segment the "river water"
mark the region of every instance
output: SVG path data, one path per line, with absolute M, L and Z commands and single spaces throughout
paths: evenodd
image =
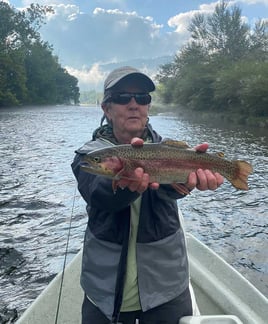
M 0 209 L 0 323 L 8 323 L 21 314 L 63 266 L 68 230 L 72 219 L 68 258 L 68 262 L 81 247 L 87 219 L 85 211 L 85 204 L 75 189 L 76 185 L 70 166 L 74 155 L 74 150 L 91 138 L 91 133 L 99 124 L 101 109 L 96 107 L 38 107 L 6 109 L 0 110 L 0 137 L 1 167 L 0 186 L 1 190 Z M 254 284 L 264 295 L 268 296 L 268 167 L 268 130 L 255 130 L 219 125 L 192 122 L 173 115 L 150 116 L 150 122 L 162 136 L 186 141 L 192 146 L 205 141 L 210 143 L 210 152 L 224 151 L 227 159 L 241 158 L 249 161 L 254 166 L 254 173 L 249 179 L 250 190 L 246 192 L 236 190 L 226 181 L 218 190 L 202 192 L 196 190 L 189 196 L 178 202 L 184 214 L 187 230 L 209 246 Z

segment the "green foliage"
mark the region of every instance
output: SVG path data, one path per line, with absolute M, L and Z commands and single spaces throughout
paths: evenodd
M 161 98 L 164 103 L 177 103 L 194 110 L 229 112 L 246 116 L 246 118 L 257 116 L 262 117 L 268 117 L 268 23 L 261 20 L 257 22 L 254 29 L 250 30 L 249 26 L 243 22 L 240 9 L 236 6 L 229 8 L 226 1 L 222 1 L 216 7 L 214 12 L 207 16 L 198 14 L 192 20 L 188 28 L 191 33 L 191 39 L 174 59 L 174 61 L 161 67 L 157 77 L 159 82 L 158 89 Z
M 42 41 L 38 32 L 39 28 L 44 22 L 45 14 L 53 12 L 50 7 L 33 4 L 28 8 L 23 11 L 17 11 L 6 3 L 0 1 L 0 106 L 10 106 L 28 104 L 48 104 L 79 103 L 79 90 L 77 86 L 78 80 L 61 67 L 57 59 L 52 53 L 52 47 Z
M 176 98 L 179 98 L 182 104 L 191 108 L 195 110 L 206 109 L 211 109 L 211 100 L 213 79 L 213 66 L 207 65 L 202 65 L 194 64 L 187 68 L 188 72 L 184 74 L 184 76 L 178 80 L 177 94 Z
M 229 9 L 226 7 L 228 6 L 227 2 L 222 1 L 216 6 L 215 10 L 212 14 L 207 16 L 199 14 L 194 17 L 191 22 L 188 29 L 191 33 L 191 35 L 195 43 L 207 50 L 209 54 L 214 55 L 226 56 L 231 60 L 237 60 L 244 56 L 247 52 L 249 45 L 248 35 L 249 31 L 249 26 L 243 22 L 241 15 L 240 7 L 234 6 Z
M 267 93 L 268 85 L 268 62 L 264 62 L 248 64 L 248 62 L 244 62 L 246 63 L 245 69 L 248 73 L 242 81 L 243 85 L 240 90 L 240 94 L 241 106 L 248 115 L 262 117 L 268 116 L 268 91 Z M 237 67 L 240 68 L 240 66 Z

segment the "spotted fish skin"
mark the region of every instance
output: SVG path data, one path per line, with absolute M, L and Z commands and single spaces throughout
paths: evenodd
M 253 169 L 250 163 L 240 160 L 236 160 L 230 161 L 223 158 L 223 153 L 212 154 L 210 153 L 202 153 L 189 148 L 187 143 L 173 140 L 166 140 L 159 143 L 149 143 L 142 146 L 133 146 L 129 144 L 119 145 L 96 150 L 91 152 L 84 156 L 81 165 L 82 170 L 90 173 L 105 176 L 114 180 L 118 180 L 122 178 L 128 178 L 133 171 L 139 167 L 143 168 L 145 172 L 149 174 L 150 182 L 157 182 L 161 184 L 167 184 L 186 183 L 190 173 L 195 172 L 199 169 L 208 170 L 219 173 L 223 176 L 236 188 L 242 190 L 248 190 L 248 176 L 252 173 Z

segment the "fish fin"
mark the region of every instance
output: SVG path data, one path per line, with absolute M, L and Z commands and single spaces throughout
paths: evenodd
M 112 183 L 112 189 L 114 194 L 116 194 L 118 185 L 118 180 L 113 180 Z
M 122 178 L 126 178 L 125 177 L 121 175 L 125 170 L 124 171 L 124 167 L 113 177 L 112 186 L 112 187 L 114 194 L 116 193 L 118 185 L 118 181 Z
M 234 177 L 228 179 L 232 184 L 235 188 L 243 190 L 248 190 L 248 182 L 247 184 L 249 173 L 250 175 L 253 171 L 252 165 L 249 163 L 245 161 L 244 161 L 236 160 L 238 161 L 234 161 L 234 162 L 236 166 L 236 171 Z
M 165 145 L 172 146 L 179 148 L 185 148 L 183 149 L 190 148 L 188 144 L 187 143 L 183 141 L 179 141 L 167 138 L 167 139 L 162 140 L 161 143 L 161 144 Z
M 179 183 L 172 183 L 171 186 L 179 193 L 183 195 L 187 195 L 191 193 L 190 192 L 188 188 L 183 184 Z
M 116 175 L 113 179 L 112 182 L 112 189 L 114 193 L 115 194 L 116 194 L 118 186 L 118 183 L 120 179 L 126 179 L 132 181 L 138 181 L 137 179 L 122 175 L 120 174 L 124 172 L 124 169 L 121 169 Z

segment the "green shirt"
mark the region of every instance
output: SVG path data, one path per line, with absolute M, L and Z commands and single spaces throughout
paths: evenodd
M 122 312 L 133 311 L 141 309 L 139 297 L 138 282 L 137 274 L 136 251 L 136 245 L 137 233 L 139 221 L 140 208 L 141 202 L 141 196 L 135 200 L 131 205 L 131 211 L 130 218 L 131 216 L 130 225 L 130 232 L 128 249 L 127 264 L 127 268 L 123 296 L 123 301 L 121 309 Z

